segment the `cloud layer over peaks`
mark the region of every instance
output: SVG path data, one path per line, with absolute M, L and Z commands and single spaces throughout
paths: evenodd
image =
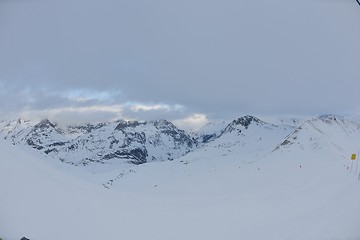
M 105 1 L 93 0 L 58 1 L 30 0 L 26 1 L 0 1 L 0 99 L 3 103 L 0 108 L 1 115 L 33 114 L 54 115 L 61 113 L 64 119 L 96 119 L 121 117 L 131 119 L 167 118 L 186 121 L 200 115 L 209 118 L 230 118 L 243 114 L 302 114 L 307 115 L 328 112 L 358 114 L 360 97 L 356 90 L 360 88 L 360 71 L 358 65 L 360 61 L 360 10 L 355 1 L 297 0 L 252 1 L 246 0 L 191 0 L 174 1 L 156 0 L 152 1 L 140 0 Z

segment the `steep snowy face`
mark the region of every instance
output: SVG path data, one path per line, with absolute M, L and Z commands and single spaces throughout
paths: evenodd
M 121 162 L 135 164 L 140 164 L 151 161 L 159 161 L 172 160 L 185 154 L 196 147 L 196 140 L 182 130 L 179 129 L 169 121 L 161 120 L 149 122 L 127 121 L 122 120 L 110 123 L 102 123 L 95 125 L 90 124 L 79 126 L 75 126 L 67 127 L 65 131 L 61 129 L 47 119 L 35 124 L 33 122 L 21 120 L 16 121 L 2 122 L 0 124 L 1 133 L 5 139 L 11 140 L 12 144 L 22 144 L 27 145 L 63 162 L 69 163 L 75 165 L 87 165 L 90 163 L 98 163 L 102 164 L 107 163 Z
M 224 121 L 220 121 L 216 122 L 210 122 L 196 132 L 195 131 L 194 136 L 200 144 L 205 144 L 212 141 L 221 135 L 222 132 L 229 123 Z
M 174 149 L 180 149 L 184 146 L 190 149 L 191 148 L 196 147 L 196 143 L 193 138 L 192 138 L 184 131 L 179 129 L 172 123 L 166 120 L 160 120 L 156 121 L 150 122 L 151 125 L 154 125 L 157 130 L 162 134 L 173 140 L 174 144 Z
M 5 139 L 9 140 L 13 143 L 11 144 L 16 144 L 20 142 L 23 137 L 30 131 L 34 124 L 30 121 L 21 119 L 16 119 L 18 120 L 6 121 L 1 121 L 0 124 L 0 132 L 4 137 Z
M 256 117 L 247 115 L 234 120 L 230 123 L 222 122 L 209 123 L 197 132 L 197 137 L 201 143 L 208 143 L 218 138 L 223 135 L 226 135 L 227 133 L 231 133 L 235 131 L 237 132 L 237 135 L 241 135 L 242 131 L 246 130 L 248 129 L 250 125 L 258 125 L 256 126 L 265 125 L 270 125 L 271 124 L 267 124 Z
M 267 123 L 255 117 L 251 116 L 244 116 L 233 121 L 225 128 L 219 138 L 212 144 L 217 144 L 223 147 L 239 146 L 239 151 L 246 152 L 254 154 L 259 154 L 269 149 L 274 146 L 291 132 L 293 128 L 286 126 L 278 126 L 273 124 Z
M 238 135 L 239 134 L 243 133 L 241 132 L 248 129 L 250 125 L 253 126 L 255 125 L 258 126 L 272 127 L 276 125 L 274 125 L 268 124 L 253 116 L 250 116 L 248 115 L 234 120 L 223 130 L 222 134 L 229 133 L 234 132 L 232 131 L 237 131 Z
M 121 161 L 126 163 L 139 164 L 152 161 L 157 161 L 172 160 L 185 154 L 196 147 L 196 141 L 183 131 L 175 127 L 172 123 L 164 120 L 149 122 L 127 121 L 119 121 L 93 130 L 89 133 L 70 141 L 55 154 L 53 156 L 58 158 L 62 161 L 77 165 L 87 165 L 91 163 L 112 163 L 115 161 Z
M 360 141 L 360 125 L 357 123 L 338 116 L 330 115 L 324 115 L 307 121 L 306 121 L 288 136 L 276 147 L 274 151 L 287 151 L 294 148 L 297 148 L 301 150 L 306 150 L 319 151 L 329 146 L 347 157 L 351 153 L 358 150 L 357 146 Z
M 199 135 L 199 139 L 207 138 L 211 140 L 203 142 L 203 147 L 199 151 L 209 155 L 215 154 L 220 156 L 245 154 L 250 157 L 260 156 L 271 150 L 290 133 L 295 129 L 290 126 L 279 126 L 265 122 L 253 116 L 248 115 L 236 119 L 229 123 L 222 125 L 222 128 L 210 126 L 204 129 L 207 131 L 202 131 L 205 135 Z M 216 131 L 208 131 L 212 129 Z
M 35 149 L 40 150 L 46 153 L 56 151 L 58 146 L 64 145 L 68 140 L 64 135 L 64 132 L 54 124 L 47 119 L 35 124 L 33 122 L 26 120 L 19 119 L 15 121 L 6 122 L 2 127 L 1 133 L 3 134 L 5 139 L 10 140 L 14 144 L 25 144 Z
M 64 136 L 64 132 L 61 129 L 57 128 L 57 126 L 46 119 L 35 125 L 22 141 L 24 141 L 30 146 L 39 150 L 43 150 L 46 154 L 53 151 L 57 151 L 56 147 L 58 146 L 62 146 L 69 140 Z

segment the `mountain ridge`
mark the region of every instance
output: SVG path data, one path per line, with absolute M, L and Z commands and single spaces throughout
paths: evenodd
M 25 145 L 37 150 L 54 159 L 75 166 L 82 166 L 110 164 L 133 164 L 137 165 L 149 162 L 164 161 L 171 161 L 194 151 L 204 151 L 208 148 L 219 148 L 223 154 L 246 152 L 253 155 L 265 154 L 272 151 L 284 150 L 291 145 L 309 145 L 310 139 L 323 138 L 318 136 L 323 131 L 330 131 L 330 127 L 319 131 L 319 127 L 323 128 L 327 125 L 337 129 L 340 135 L 341 131 L 358 133 L 359 124 L 335 115 L 322 115 L 305 121 L 297 127 L 269 123 L 250 115 L 246 115 L 227 122 L 209 124 L 194 134 L 188 133 L 178 128 L 171 122 L 165 119 L 152 121 L 130 121 L 120 120 L 95 124 L 87 124 L 62 128 L 47 119 L 36 122 L 22 119 L 0 122 L 0 133 L 2 137 L 15 145 L 20 144 Z M 314 137 L 302 137 L 303 144 L 295 142 L 304 127 L 309 131 L 304 135 L 314 135 Z M 331 142 L 336 145 L 335 140 L 331 140 Z

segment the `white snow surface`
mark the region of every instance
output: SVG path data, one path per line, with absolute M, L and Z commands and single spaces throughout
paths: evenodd
M 173 161 L 155 162 L 130 167 L 117 172 L 117 177 L 113 178 L 114 172 L 104 174 L 111 180 L 106 189 L 100 184 L 49 163 L 47 159 L 0 140 L 1 159 L 0 164 L 0 236 L 5 240 L 17 240 L 24 236 L 32 240 L 95 239 L 173 240 L 198 239 L 216 240 L 220 239 L 235 240 L 242 239 L 267 240 L 360 240 L 360 183 L 358 179 L 360 168 L 349 156 L 359 150 L 360 132 L 358 124 L 333 117 L 308 120 L 294 131 L 286 128 L 260 122 L 246 127 L 236 125 L 224 132 L 221 137 L 186 155 Z

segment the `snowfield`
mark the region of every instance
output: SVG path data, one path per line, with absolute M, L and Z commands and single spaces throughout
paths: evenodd
M 360 240 L 360 183 L 358 179 L 360 166 L 356 167 L 356 161 L 350 161 L 350 154 L 359 151 L 360 132 L 357 124 L 328 117 L 307 121 L 296 129 L 279 128 L 259 122 L 246 127 L 236 125 L 220 137 L 184 156 L 172 161 L 153 162 L 103 173 L 101 178 L 110 180 L 103 185 L 90 179 L 92 174 L 82 175 L 50 163 L 48 159 L 1 140 L 0 145 L 1 156 L 0 165 L 0 235 L 5 240 L 18 240 L 24 236 L 32 240 L 83 240 L 101 239 L 112 240 L 124 239 L 141 240 L 185 240 L 196 239 L 217 240 L 221 239 L 232 240 L 246 239 L 257 240 Z

